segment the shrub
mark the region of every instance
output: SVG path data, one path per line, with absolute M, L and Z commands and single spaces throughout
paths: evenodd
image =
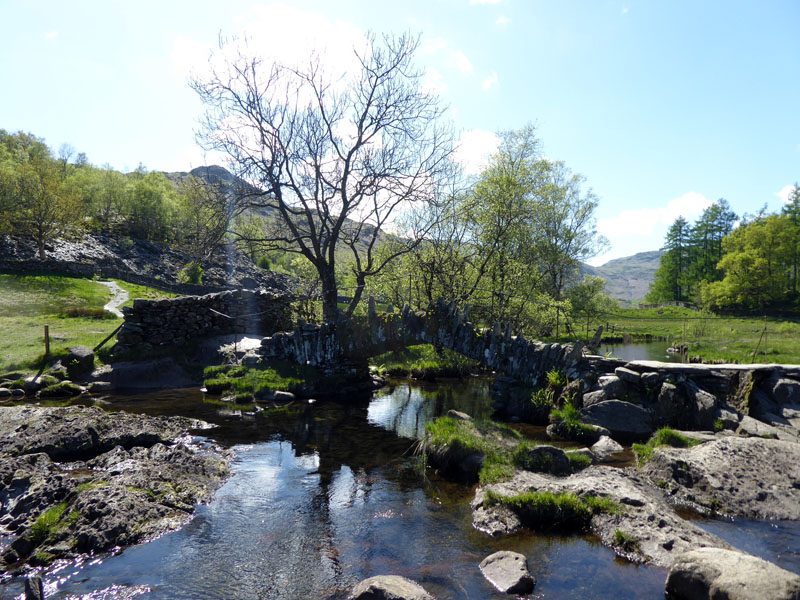
M 663 446 L 669 446 L 677 448 L 687 448 L 695 446 L 701 443 L 700 441 L 691 439 L 668 427 L 665 427 L 658 430 L 650 439 L 646 444 L 633 444 L 632 448 L 639 464 L 643 464 L 652 459 L 655 448 Z
M 178 278 L 179 283 L 200 285 L 202 282 L 203 270 L 199 263 L 195 261 L 188 263 L 179 273 Z
M 535 408 L 542 409 L 551 409 L 554 405 L 554 390 L 547 388 L 540 388 L 533 391 L 531 397 L 531 401 Z
M 272 264 L 270 260 L 267 256 L 260 256 L 257 261 L 257 266 L 262 269 L 267 270 L 271 270 Z
M 565 374 L 561 371 L 554 369 L 552 369 L 546 373 L 547 382 L 549 387 L 556 389 L 562 388 L 568 384 L 568 380 Z

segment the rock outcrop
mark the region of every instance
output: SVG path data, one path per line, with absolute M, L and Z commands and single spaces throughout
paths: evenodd
M 229 474 L 229 457 L 220 451 L 194 448 L 183 435 L 187 428 L 205 426 L 201 421 L 176 417 L 149 417 L 124 413 L 109 414 L 94 408 L 73 407 L 55 408 L 23 406 L 0 408 L 0 534 L 13 538 L 0 557 L 5 568 L 49 564 L 54 560 L 107 551 L 144 541 L 181 527 L 190 517 L 196 504 L 208 500 Z
M 667 491 L 673 500 L 695 504 L 732 516 L 766 519 L 800 519 L 800 444 L 772 439 L 727 436 L 687 449 L 662 447 L 655 450 L 653 457 L 642 469 L 642 473 Z
M 756 557 L 736 551 L 716 548 L 700 548 L 678 556 L 670 571 L 665 585 L 668 596 L 680 600 L 749 600 L 756 598 L 763 600 L 800 600 L 800 577 L 773 564 Z

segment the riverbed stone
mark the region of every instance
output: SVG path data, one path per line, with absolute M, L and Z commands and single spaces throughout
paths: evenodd
M 8 388 L 2 387 L 0 387 L 0 398 L 6 398 L 11 396 L 12 394 L 12 390 Z
M 641 468 L 642 473 L 667 489 L 673 500 L 698 504 L 730 516 L 764 519 L 800 520 L 800 444 L 772 439 L 738 437 L 729 435 L 688 449 L 662 447 L 655 450 L 652 459 Z
M 433 596 L 428 593 L 424 588 L 415 582 L 404 577 L 392 575 L 382 575 L 366 579 L 357 584 L 352 590 L 349 600 L 433 600 Z
M 94 370 L 94 360 L 95 356 L 93 351 L 89 347 L 79 345 L 68 348 L 68 356 L 66 361 L 67 371 L 70 379 L 75 380 L 84 380 Z
M 507 551 L 500 551 L 492 554 L 481 561 L 479 567 L 484 577 L 500 592 L 510 594 L 528 594 L 534 589 L 535 580 L 528 570 L 526 557 L 519 553 Z
M 659 373 L 651 371 L 641 373 L 641 382 L 648 388 L 655 388 L 658 384 L 660 377 Z
M 624 450 L 624 447 L 608 436 L 602 436 L 591 448 L 592 453 L 596 456 L 598 460 L 602 460 L 616 453 Z
M 628 384 L 638 385 L 641 379 L 641 375 L 637 372 L 632 370 L 625 367 L 618 367 L 614 370 L 614 374 L 623 381 Z
M 556 475 L 562 475 L 570 473 L 570 462 L 566 454 L 562 449 L 549 445 L 542 444 L 526 450 L 522 452 L 519 458 L 519 464 L 525 469 L 530 471 L 548 473 Z
M 800 600 L 800 576 L 790 572 L 762 559 L 738 551 L 715 548 L 699 548 L 680 555 L 671 568 L 667 578 L 665 588 L 669 597 L 684 600 L 749 600 L 755 598 L 762 600 Z
M 605 401 L 609 399 L 605 391 L 601 389 L 596 391 L 588 392 L 583 395 L 583 407 L 588 407 L 599 403 Z
M 607 398 L 612 399 L 620 399 L 625 393 L 625 385 L 622 379 L 615 375 L 605 375 L 598 378 L 598 384 L 605 393 Z
M 623 441 L 635 441 L 647 438 L 653 431 L 652 420 L 650 415 L 646 410 L 639 406 L 619 400 L 608 400 L 585 408 L 581 412 L 583 421 L 588 424 L 597 425 L 605 428 L 611 432 L 611 437 Z
M 777 378 L 772 384 L 772 395 L 776 402 L 780 404 L 791 404 L 800 402 L 800 382 L 786 378 Z

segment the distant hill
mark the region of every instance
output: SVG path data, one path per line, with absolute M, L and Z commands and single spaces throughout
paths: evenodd
M 621 300 L 631 301 L 641 299 L 648 293 L 650 285 L 654 279 L 654 275 L 659 266 L 663 251 L 651 251 L 638 253 L 632 256 L 612 260 L 599 267 L 594 267 L 582 263 L 580 269 L 583 274 L 595 275 L 606 279 L 606 291 L 611 297 Z

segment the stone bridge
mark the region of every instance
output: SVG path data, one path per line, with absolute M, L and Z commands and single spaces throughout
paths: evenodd
M 262 352 L 265 358 L 282 358 L 322 368 L 346 363 L 363 362 L 370 356 L 416 344 L 426 343 L 449 349 L 475 360 L 485 367 L 521 381 L 536 385 L 544 373 L 552 369 L 563 371 L 570 377 L 577 375 L 576 367 L 582 356 L 582 345 L 547 344 L 526 340 L 522 335 L 512 336 L 510 326 L 506 327 L 497 324 L 491 329 L 475 327 L 469 320 L 468 309 L 462 311 L 441 300 L 429 311 L 411 311 L 407 305 L 399 312 L 376 313 L 374 299 L 370 298 L 367 317 L 333 325 L 328 324 L 314 325 L 299 321 L 294 331 L 277 333 L 262 340 Z

